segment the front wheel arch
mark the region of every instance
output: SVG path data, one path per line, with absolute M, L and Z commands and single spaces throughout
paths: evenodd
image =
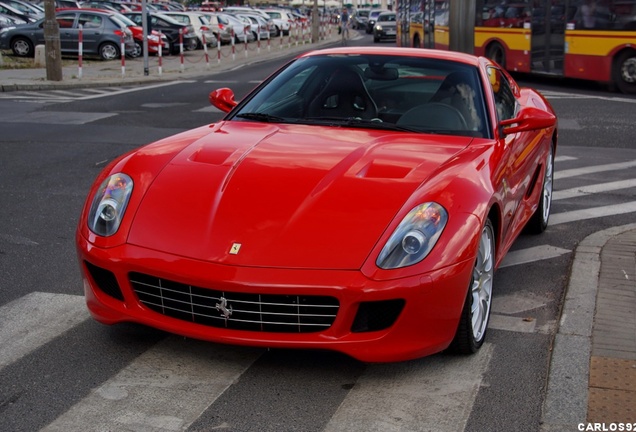
M 621 92 L 627 94 L 636 94 L 636 50 L 632 49 L 625 49 L 617 54 L 614 60 L 612 70 L 612 79 Z
M 486 47 L 485 54 L 486 57 L 497 63 L 504 69 L 506 69 L 506 52 L 504 46 L 499 42 L 493 41 Z
M 495 229 L 490 219 L 487 219 L 480 234 L 478 250 L 470 283 L 468 287 L 457 330 L 448 350 L 459 354 L 472 354 L 479 350 L 485 340 L 492 304 L 494 273 L 496 258 L 496 238 Z

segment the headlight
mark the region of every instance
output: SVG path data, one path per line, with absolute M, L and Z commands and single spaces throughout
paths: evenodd
M 376 25 L 375 28 L 377 31 L 382 31 L 382 26 L 380 25 Z
M 404 267 L 418 263 L 428 255 L 438 240 L 447 222 L 448 214 L 442 206 L 433 202 L 429 202 L 417 206 L 408 213 L 391 236 L 382 250 L 376 262 L 377 266 L 383 269 L 392 269 Z
M 129 200 L 133 187 L 133 181 L 128 175 L 121 173 L 117 173 L 112 175 L 103 181 L 95 195 L 88 216 L 88 223 L 89 229 L 99 236 L 109 236 L 115 234 L 119 227 Z

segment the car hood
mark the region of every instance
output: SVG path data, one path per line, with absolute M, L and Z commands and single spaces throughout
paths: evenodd
M 387 226 L 423 182 L 451 157 L 470 143 L 471 138 L 427 135 L 357 129 L 293 125 L 277 125 L 234 121 L 213 126 L 210 133 L 187 146 L 166 166 L 153 182 L 139 205 L 129 232 L 128 243 L 191 258 L 230 265 L 294 268 L 357 269 L 361 267 Z

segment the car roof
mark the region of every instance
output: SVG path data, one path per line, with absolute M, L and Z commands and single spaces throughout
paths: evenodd
M 325 55 L 341 55 L 345 54 L 352 55 L 371 55 L 375 54 L 380 55 L 407 56 L 408 57 L 433 59 L 451 61 L 479 67 L 479 57 L 469 54 L 459 52 L 442 50 L 416 48 L 394 47 L 383 47 L 361 46 L 359 47 L 343 47 L 329 48 L 312 51 L 300 55 L 297 57 L 307 57 Z

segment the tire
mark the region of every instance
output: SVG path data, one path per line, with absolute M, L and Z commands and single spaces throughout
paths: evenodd
M 636 50 L 627 50 L 623 52 L 616 58 L 613 69 L 613 79 L 620 91 L 626 94 L 636 94 Z
M 506 57 L 505 50 L 502 45 L 497 42 L 492 42 L 488 47 L 486 51 L 486 57 L 497 63 L 504 69 L 506 69 Z
M 552 145 L 546 159 L 544 176 L 542 184 L 542 190 L 539 205 L 535 212 L 531 217 L 526 226 L 526 231 L 533 234 L 539 234 L 545 231 L 548 225 L 551 208 L 553 188 L 554 158 L 554 148 Z
M 120 49 L 118 45 L 114 43 L 110 42 L 106 42 L 99 46 L 98 51 L 99 55 L 102 60 L 112 60 L 116 59 L 120 57 Z
M 412 46 L 415 48 L 421 48 L 421 44 L 420 40 L 419 35 L 416 34 L 413 40 L 413 42 Z
M 28 39 L 23 37 L 17 37 L 11 41 L 11 49 L 14 54 L 19 57 L 34 57 L 35 53 L 34 50 L 34 46 L 32 42 Z
M 142 42 L 135 40 L 134 43 L 134 50 L 131 55 L 132 58 L 135 58 L 141 56 L 143 53 L 143 49 Z
M 453 352 L 460 354 L 471 354 L 476 352 L 482 345 L 485 339 L 492 303 L 492 291 L 494 278 L 495 252 L 495 242 L 494 231 L 491 221 L 488 219 L 481 232 L 477 257 L 475 262 L 469 287 L 462 311 L 458 328 L 449 349 Z

